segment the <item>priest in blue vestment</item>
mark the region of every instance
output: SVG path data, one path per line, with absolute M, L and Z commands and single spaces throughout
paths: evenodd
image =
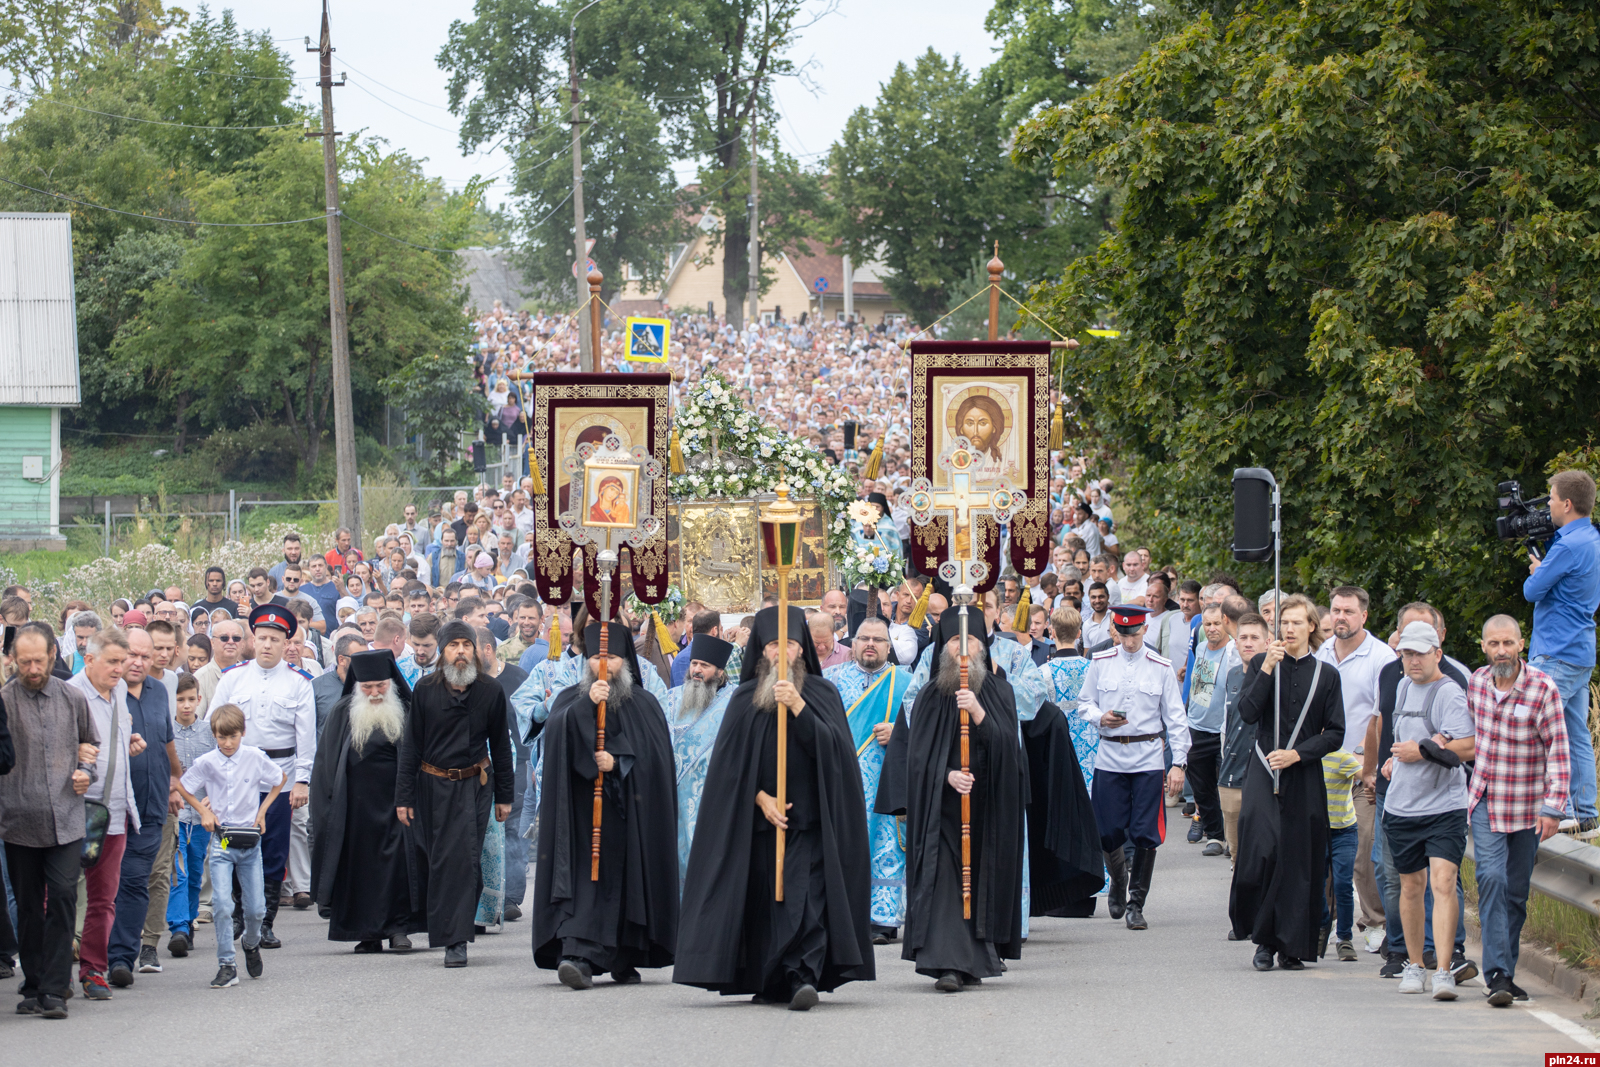
M 853 735 L 865 797 L 876 797 L 884 762 L 885 750 L 902 707 L 909 708 L 910 672 L 891 663 L 888 622 L 880 616 L 870 616 L 860 623 L 853 638 L 850 662 L 826 669 L 823 674 L 839 691 Z M 897 816 L 867 812 L 872 867 L 871 920 L 874 944 L 886 944 L 895 938 L 904 919 L 905 859 L 902 822 Z

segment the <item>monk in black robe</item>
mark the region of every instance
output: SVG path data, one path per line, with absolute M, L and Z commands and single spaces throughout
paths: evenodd
M 1097 824 L 1065 714 L 1055 703 L 1045 700 L 1035 718 L 1021 723 L 1031 789 L 1027 825 L 1029 868 L 1031 881 L 1030 916 L 1087 917 L 1094 915 L 1098 893 L 1104 883 L 1105 874 Z
M 871 866 L 865 805 L 853 737 L 838 691 L 824 678 L 802 611 L 788 609 L 788 680 L 777 681 L 778 608 L 758 612 L 744 656 L 741 683 L 729 701 L 708 770 L 683 890 L 682 922 L 674 981 L 731 995 L 752 994 L 756 1003 L 787 1003 L 791 1010 L 807 1010 L 818 1002 L 818 991 L 832 991 L 847 982 L 875 978 L 869 914 Z M 777 806 L 777 718 L 788 713 L 787 809 Z M 777 901 L 776 833 L 785 833 L 784 900 Z
M 399 754 L 411 693 L 389 649 L 355 653 L 347 668 L 343 695 L 330 711 L 319 742 L 311 780 L 312 892 L 320 914 L 329 920 L 328 938 L 334 941 L 354 941 L 356 953 L 381 953 L 385 937 L 394 951 L 406 952 L 413 948 L 407 935 L 427 928 L 415 892 L 416 853 L 409 830 L 395 817 L 394 800 Z
M 659 702 L 645 689 L 631 636 L 624 625 L 612 621 L 607 634 L 607 681 L 598 680 L 601 623 L 587 624 L 581 636 L 587 665 L 585 677 L 557 695 L 543 730 L 545 740 L 533 917 L 533 951 L 537 967 L 557 970 L 560 982 L 574 989 L 591 989 L 594 972 L 608 972 L 617 983 L 639 983 L 639 969 L 671 966 L 678 932 L 677 797 L 671 735 Z M 594 782 L 603 771 L 599 880 L 591 879 Z M 596 753 L 598 705 L 606 704 L 605 751 Z
M 1024 817 L 1029 787 L 1012 688 L 1001 672 L 988 670 L 987 628 L 982 610 L 956 608 L 944 612 L 935 633 L 935 651 L 929 680 L 895 730 L 906 734 L 904 775 L 885 776 L 875 810 L 885 814 L 904 814 L 906 820 L 907 910 L 902 954 L 942 992 L 958 992 L 969 984 L 1004 973 L 1006 959 L 1020 958 L 1021 944 Z M 963 919 L 962 882 L 961 795 L 970 794 L 971 919 Z M 959 687 L 960 610 L 969 610 L 969 689 Z M 959 710 L 969 710 L 969 773 L 961 772 Z
M 476 907 L 482 891 L 481 848 L 490 816 L 503 823 L 511 808 L 515 788 L 505 692 L 496 680 L 479 670 L 476 636 L 471 626 L 458 620 L 447 623 L 438 631 L 439 668 L 417 684 L 402 741 L 394 800 L 400 820 L 412 829 L 422 859 L 417 872 L 417 896 L 424 907 L 430 947 L 446 946 L 445 967 L 464 967 L 467 963 L 467 942 L 474 940 Z
M 1303 960 L 1316 957 L 1323 906 L 1329 839 L 1326 793 L 1321 758 L 1341 747 L 1345 730 L 1339 670 L 1315 657 L 1309 640 L 1318 623 L 1314 603 L 1302 596 L 1286 597 L 1277 613 L 1282 636 L 1251 661 L 1239 702 L 1240 719 L 1257 727 L 1256 757 L 1251 760 L 1242 793 L 1238 847 L 1230 898 L 1230 915 L 1236 939 L 1248 938 L 1257 945 L 1254 964 L 1258 970 L 1271 970 L 1276 952 L 1279 966 L 1287 970 L 1303 970 Z M 1281 705 L 1274 737 L 1274 684 L 1280 688 Z M 1272 768 L 1279 769 L 1279 790 L 1274 796 Z

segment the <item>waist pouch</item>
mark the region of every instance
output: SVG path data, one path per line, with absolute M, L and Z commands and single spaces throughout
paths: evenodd
M 220 827 L 219 832 L 219 846 L 224 850 L 248 851 L 257 847 L 261 837 L 260 831 L 254 826 L 246 827 Z

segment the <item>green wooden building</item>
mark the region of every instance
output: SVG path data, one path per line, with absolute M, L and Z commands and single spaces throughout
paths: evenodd
M 80 391 L 70 215 L 64 214 L 0 213 L 0 552 L 64 548 L 59 503 L 61 460 L 61 408 L 80 404 Z

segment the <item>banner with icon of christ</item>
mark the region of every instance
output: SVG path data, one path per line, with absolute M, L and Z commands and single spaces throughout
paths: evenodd
M 960 342 L 916 341 L 911 344 L 912 476 L 927 479 L 935 491 L 952 489 L 951 473 L 937 462 L 963 438 L 968 443 L 971 457 L 962 480 L 962 491 L 992 490 L 1004 485 L 1025 495 L 1027 503 L 1009 520 L 1010 565 L 1028 578 L 1041 574 L 1049 562 L 1049 342 Z M 992 588 L 1001 570 L 1001 531 L 991 517 L 979 517 L 971 528 L 954 530 L 961 556 L 987 562 L 987 576 L 977 592 Z M 939 565 L 951 557 L 949 515 L 913 530 L 908 547 L 918 571 L 937 575 Z

